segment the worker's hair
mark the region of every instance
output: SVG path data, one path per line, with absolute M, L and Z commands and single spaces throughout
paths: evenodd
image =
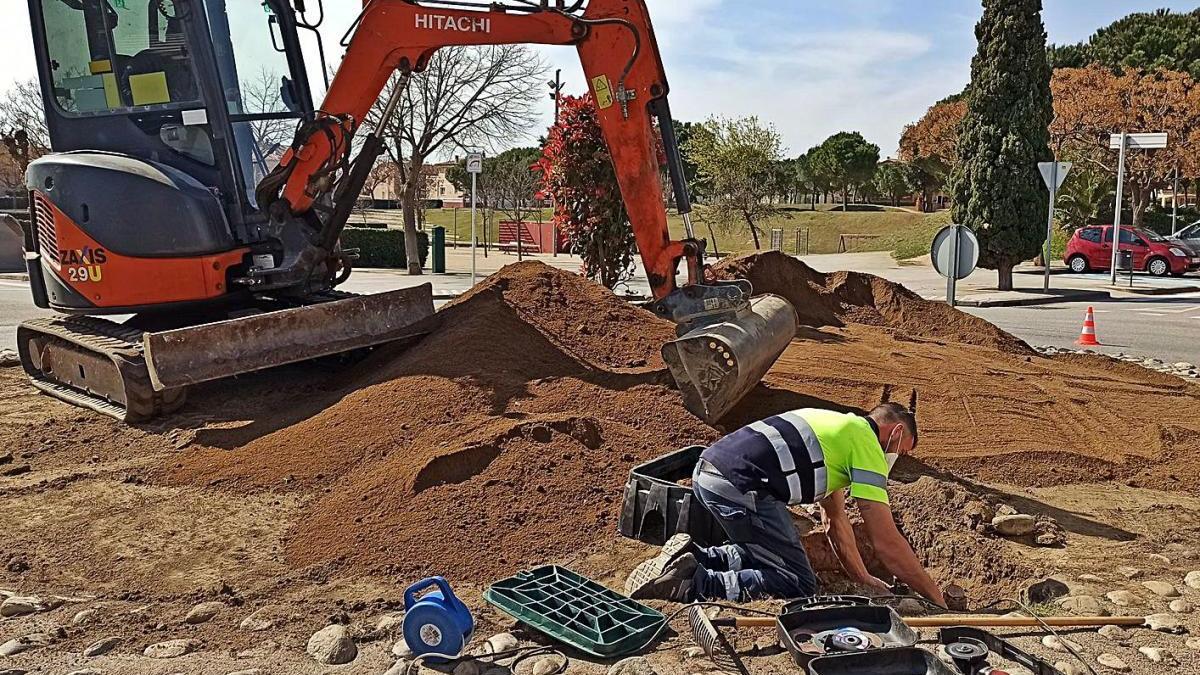
M 885 402 L 877 406 L 869 413 L 869 417 L 881 426 L 887 424 L 902 424 L 913 440 L 913 448 L 918 442 L 918 427 L 914 412 L 898 403 L 892 402 Z

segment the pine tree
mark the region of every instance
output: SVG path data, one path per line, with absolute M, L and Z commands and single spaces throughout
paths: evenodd
M 1012 267 L 1037 255 L 1044 241 L 1048 196 L 1036 163 L 1051 160 L 1048 129 L 1053 113 L 1045 29 L 1041 18 L 1042 0 L 983 0 L 983 15 L 976 27 L 978 51 L 972 62 L 972 79 L 967 96 L 967 114 L 959 130 L 959 158 L 951 178 L 954 221 L 975 230 L 981 245 L 980 266 L 999 271 L 999 289 L 1012 289 Z

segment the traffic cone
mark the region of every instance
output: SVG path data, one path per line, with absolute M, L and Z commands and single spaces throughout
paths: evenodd
M 1089 306 L 1086 315 L 1081 334 L 1076 344 L 1082 346 L 1100 346 L 1096 336 L 1096 330 L 1094 314 L 1094 309 Z

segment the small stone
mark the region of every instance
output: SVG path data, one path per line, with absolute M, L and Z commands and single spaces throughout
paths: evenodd
M 1116 569 L 1117 573 L 1128 579 L 1133 580 L 1141 577 L 1143 574 L 1142 570 L 1127 566 L 1118 566 Z
M 1200 571 L 1191 571 L 1185 577 L 1185 584 L 1189 587 L 1195 589 L 1200 590 Z
M 515 636 L 510 633 L 498 633 L 487 640 L 484 646 L 484 654 L 496 654 L 508 652 L 517 648 L 519 643 Z
M 1120 672 L 1129 672 L 1131 669 L 1124 661 L 1117 656 L 1109 653 L 1104 653 L 1097 656 L 1097 662 L 1104 667 Z
M 996 507 L 996 515 L 1000 516 L 1017 515 L 1019 512 L 1015 508 L 1010 505 L 1006 504 L 1001 504 Z
M 903 598 L 896 606 L 896 611 L 902 616 L 919 616 L 927 613 L 927 608 L 923 603 L 913 598 Z
M 1146 617 L 1146 626 L 1152 630 L 1176 634 L 1181 634 L 1187 632 L 1182 622 L 1178 617 L 1168 613 L 1158 613 Z
M 407 644 L 406 640 L 402 637 L 391 647 L 391 653 L 395 656 L 402 659 L 407 659 L 412 657 L 413 653 L 411 649 Z
M 1045 532 L 1036 536 L 1035 541 L 1036 544 L 1043 547 L 1051 547 L 1059 545 L 1063 542 L 1063 538 L 1055 533 L 1049 532 Z
M 252 669 L 247 669 L 229 672 L 227 675 L 262 675 L 264 671 L 258 668 L 250 668 Z
M 198 645 L 194 640 L 188 639 L 174 639 L 150 645 L 144 649 L 143 654 L 148 657 L 161 659 L 176 658 L 192 652 Z
M 562 669 L 563 663 L 560 659 L 550 656 L 540 658 L 534 662 L 531 669 L 532 675 L 553 675 Z
M 1043 604 L 1065 596 L 1069 594 L 1069 587 L 1064 583 L 1056 579 L 1048 578 L 1033 583 L 1027 586 L 1023 592 L 1023 596 L 1029 604 Z
M 1093 574 L 1083 574 L 1078 576 L 1078 580 L 1083 581 L 1089 583 L 1103 583 L 1103 579 Z
M 1181 370 L 1191 370 L 1197 367 L 1191 363 L 1187 362 L 1178 362 L 1174 364 L 1174 368 Z
M 73 616 L 71 621 L 72 625 L 77 626 L 84 625 L 92 620 L 96 617 L 97 611 L 96 609 L 85 609 L 78 612 Z
M 0 351 L 0 367 L 13 367 L 20 364 L 19 356 L 14 350 L 5 349 Z
M 1107 593 L 1105 597 L 1115 605 L 1122 607 L 1130 606 L 1138 602 L 1137 597 L 1131 592 L 1124 590 L 1118 590 Z
M 1186 640 L 1185 645 L 1190 649 L 1200 651 L 1200 637 L 1194 637 Z
M 1153 553 L 1146 556 L 1149 559 L 1154 560 L 1161 563 L 1165 565 L 1170 565 L 1171 561 L 1169 558 L 1161 554 Z
M 1137 650 L 1153 663 L 1164 663 L 1168 665 L 1175 665 L 1176 661 L 1171 653 L 1165 649 L 1154 647 L 1141 647 Z
M 704 657 L 706 655 L 705 650 L 701 647 L 689 647 L 683 650 L 683 657 L 686 659 L 695 659 Z
M 1193 605 L 1187 600 L 1181 598 L 1171 601 L 1169 604 L 1170 611 L 1175 613 L 1186 614 L 1194 611 Z
M 88 668 L 83 668 L 85 669 L 80 669 L 69 672 L 67 675 L 102 675 L 102 671 L 96 669 Z
M 1160 581 L 1145 581 L 1141 585 L 1160 597 L 1175 598 L 1180 596 L 1179 591 L 1172 585 L 1168 583 Z
M 265 606 L 255 611 L 243 619 L 239 624 L 239 629 L 255 632 L 265 631 L 276 627 L 279 620 L 277 616 L 273 615 L 274 608 L 270 606 Z
M 1111 641 L 1123 644 L 1128 640 L 1128 632 L 1119 626 L 1109 624 L 1101 627 L 1098 631 L 1099 635 Z
M 408 671 L 411 661 L 407 659 L 400 659 L 395 662 L 383 675 L 406 675 Z
M 1049 649 L 1060 652 L 1070 653 L 1073 648 L 1078 653 L 1082 650 L 1082 646 L 1073 641 L 1053 635 L 1048 635 L 1042 638 L 1042 644 Z
M 1090 675 L 1088 670 L 1074 662 L 1069 662 L 1061 661 L 1054 664 L 1054 667 L 1064 675 Z
M 35 613 L 44 609 L 41 599 L 35 596 L 11 596 L 4 600 L 0 605 L 0 617 L 10 617 L 21 616 Z
M 1025 514 L 1014 514 L 1012 515 L 1000 515 L 993 519 L 992 524 L 993 528 L 1001 535 L 1014 537 L 1027 535 L 1032 533 L 1036 527 L 1036 520 L 1033 516 Z
M 94 642 L 85 648 L 82 653 L 84 657 L 93 657 L 102 655 L 109 652 L 122 642 L 121 637 L 111 636 Z
M 402 629 L 403 623 L 403 613 L 388 613 L 379 617 L 376 621 L 374 631 L 379 634 L 391 634 Z
M 454 675 L 482 675 L 483 668 L 479 661 L 472 659 L 468 659 L 457 664 L 452 671 Z
M 645 657 L 637 656 L 633 656 L 621 660 L 609 667 L 606 675 L 658 675 Z
M 188 624 L 194 625 L 207 622 L 219 614 L 225 607 L 224 603 L 215 601 L 201 603 L 193 607 L 184 618 L 184 622 Z
M 358 650 L 354 642 L 350 637 L 347 627 L 339 624 L 332 624 L 318 631 L 311 636 L 307 644 L 307 653 L 320 663 L 327 665 L 338 665 L 348 663 L 356 658 Z
M 1107 610 L 1103 608 L 1098 599 L 1092 596 L 1081 595 L 1064 598 L 1058 602 L 1060 607 L 1077 615 L 1086 616 L 1108 616 Z

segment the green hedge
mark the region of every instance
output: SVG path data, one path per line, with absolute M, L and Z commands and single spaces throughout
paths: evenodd
M 397 268 L 402 269 L 407 268 L 407 258 L 405 248 L 404 233 L 403 229 L 373 229 L 354 227 L 348 227 L 343 230 L 341 237 L 342 247 L 346 249 L 359 249 L 359 258 L 355 265 L 357 267 Z M 419 254 L 422 266 L 426 265 L 429 252 L 429 234 L 424 231 L 418 231 Z

